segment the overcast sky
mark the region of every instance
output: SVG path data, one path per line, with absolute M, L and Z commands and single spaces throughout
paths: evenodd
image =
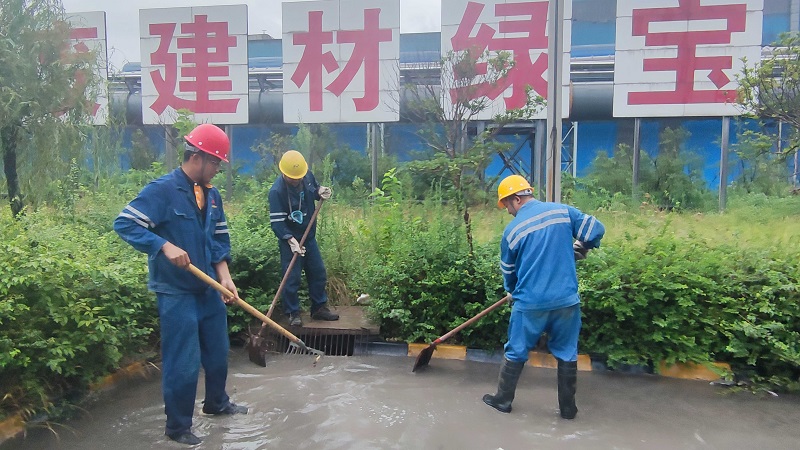
M 66 12 L 106 11 L 106 16 L 109 63 L 118 71 L 126 61 L 141 61 L 139 41 L 139 9 L 237 4 L 248 4 L 248 29 L 250 34 L 267 33 L 277 38 L 281 38 L 281 0 L 245 0 L 239 1 L 199 0 L 62 0 Z M 441 4 L 440 0 L 401 0 L 401 33 L 432 31 L 440 31 L 440 14 Z

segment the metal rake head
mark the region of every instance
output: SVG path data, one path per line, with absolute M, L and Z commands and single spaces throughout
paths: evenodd
M 286 354 L 311 354 L 316 356 L 313 362 L 314 367 L 317 363 L 324 354 L 324 352 L 319 350 L 308 347 L 304 342 L 298 340 L 297 342 L 291 341 L 286 351 Z

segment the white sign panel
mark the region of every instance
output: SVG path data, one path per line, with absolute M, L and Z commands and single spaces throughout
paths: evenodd
M 742 110 L 736 106 L 737 76 L 743 70 L 742 57 L 753 63 L 760 60 L 762 32 L 763 0 L 617 0 L 617 12 L 614 93 L 614 117 L 627 117 L 731 116 L 742 114 Z
M 248 98 L 247 5 L 228 5 L 204 7 L 152 9 L 140 9 L 140 23 L 143 124 L 173 124 L 177 117 L 177 110 L 186 109 L 194 112 L 194 121 L 218 124 L 236 124 L 249 123 Z
M 380 122 L 399 121 L 399 57 L 400 11 L 399 0 L 326 0 L 306 2 L 286 2 L 282 3 L 283 21 L 283 117 L 285 123 Z
M 444 110 L 449 110 L 458 98 L 472 100 L 484 98 L 489 99 L 488 106 L 475 119 L 488 120 L 509 110 L 522 108 L 528 101 L 527 89 L 532 89 L 532 94 L 547 99 L 548 49 L 548 37 L 550 27 L 548 23 L 548 0 L 442 0 L 442 55 L 471 51 L 476 55 L 484 55 L 491 58 L 501 52 L 509 53 L 515 63 L 505 76 L 493 84 L 488 82 L 497 78 L 490 73 L 491 67 L 478 63 L 472 80 L 456 79 L 455 71 L 447 68 L 442 69 L 442 99 Z M 561 84 L 564 100 L 569 98 L 572 1 L 565 2 L 563 31 L 564 53 Z M 569 117 L 569 101 L 563 101 L 563 118 Z M 546 119 L 546 110 L 542 109 L 534 118 Z
M 94 125 L 105 125 L 109 113 L 108 88 L 107 84 L 108 76 L 108 68 L 105 18 L 104 11 L 92 12 L 68 13 L 65 18 L 70 27 L 69 44 L 69 52 L 78 54 L 91 53 L 96 56 L 93 62 L 93 70 L 95 77 L 99 81 L 97 85 L 90 86 L 88 93 L 89 111 Z M 79 72 L 76 76 L 76 83 L 82 87 L 88 81 L 86 75 Z

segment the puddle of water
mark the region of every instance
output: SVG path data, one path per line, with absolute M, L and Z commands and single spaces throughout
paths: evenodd
M 342 449 L 478 449 L 583 448 L 796 448 L 800 435 L 795 425 L 800 419 L 800 399 L 794 396 L 758 397 L 749 394 L 719 395 L 724 389 L 703 383 L 646 376 L 629 376 L 604 372 L 579 374 L 577 401 L 580 411 L 575 421 L 560 420 L 557 409 L 555 370 L 526 368 L 519 383 L 512 414 L 502 414 L 482 404 L 481 396 L 495 390 L 498 365 L 468 361 L 433 360 L 425 370 L 412 375 L 413 358 L 381 356 L 325 357 L 313 368 L 311 358 L 300 356 L 275 356 L 264 368 L 251 364 L 243 350 L 235 348 L 231 355 L 228 390 L 235 402 L 250 407 L 250 413 L 244 416 L 220 417 L 202 415 L 198 401 L 193 431 L 205 441 L 196 448 L 249 450 L 273 448 L 327 450 Z M 81 417 L 66 424 L 72 431 L 60 429 L 58 438 L 45 430 L 32 430 L 27 439 L 7 442 L 1 449 L 185 448 L 163 437 L 164 416 L 159 379 L 111 391 Z

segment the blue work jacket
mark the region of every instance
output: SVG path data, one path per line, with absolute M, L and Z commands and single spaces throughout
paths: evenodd
M 308 225 L 315 209 L 315 201 L 320 199 L 318 192 L 320 187 L 310 170 L 304 177 L 300 185 L 295 187 L 288 185 L 282 175 L 278 177 L 270 188 L 269 195 L 269 202 L 270 224 L 273 231 L 279 240 L 287 240 L 293 236 L 299 243 Z M 291 216 L 292 211 L 301 211 L 303 215 L 303 223 L 297 223 Z M 307 243 L 315 238 L 316 222 L 310 230 L 307 239 Z
M 180 168 L 149 183 L 123 210 L 114 221 L 114 229 L 122 238 L 136 249 L 148 255 L 149 278 L 148 287 L 151 291 L 169 294 L 198 293 L 208 289 L 208 285 L 191 273 L 172 264 L 160 249 L 166 241 L 170 242 L 188 253 L 191 263 L 217 280 L 216 272 L 213 265 L 222 261 L 230 261 L 230 236 L 219 191 L 214 186 L 206 189 L 205 210 L 198 209 L 194 193 L 194 184 Z
M 505 228 L 501 242 L 501 267 L 506 291 L 512 294 L 515 309 L 523 311 L 547 311 L 579 304 L 578 283 L 573 248 L 573 239 L 579 240 L 589 249 L 598 247 L 605 231 L 603 224 L 593 216 L 585 214 L 573 207 L 567 205 L 530 200 L 522 206 L 515 217 Z

